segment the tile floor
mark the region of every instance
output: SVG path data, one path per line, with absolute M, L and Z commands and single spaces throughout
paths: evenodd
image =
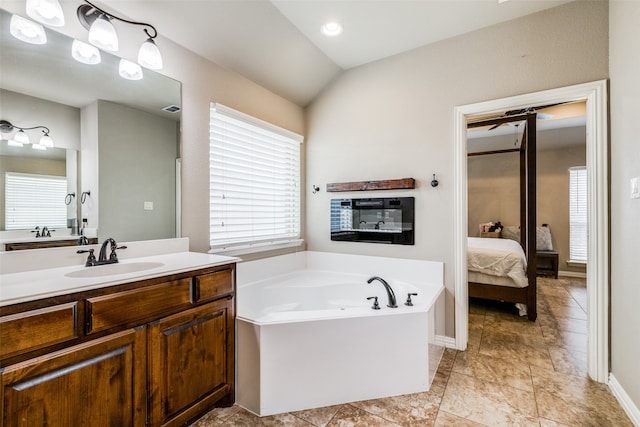
M 429 392 L 357 402 L 260 418 L 237 406 L 214 409 L 195 422 L 194 427 L 227 426 L 298 426 L 302 427 L 363 426 L 538 426 L 633 426 L 606 386 L 589 380 L 586 373 L 586 289 L 584 279 L 562 279 L 538 278 L 538 320 L 534 323 L 518 317 L 512 305 L 472 299 L 470 304 L 468 349 L 463 352 L 446 349 Z

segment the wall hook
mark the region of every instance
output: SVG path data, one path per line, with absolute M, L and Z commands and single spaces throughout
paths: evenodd
M 439 185 L 439 181 L 436 179 L 436 175 L 434 174 L 433 173 L 433 178 L 431 182 L 431 186 L 433 187 L 437 187 Z
M 84 204 L 86 200 L 87 196 L 90 196 L 90 191 L 84 191 L 86 192 L 82 192 L 81 197 L 81 204 Z
M 318 186 L 314 185 L 312 185 L 312 193 L 315 194 L 320 191 L 320 188 Z

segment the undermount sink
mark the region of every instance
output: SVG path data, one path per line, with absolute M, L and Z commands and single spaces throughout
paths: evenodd
M 136 262 L 134 263 L 117 263 L 91 267 L 87 267 L 65 274 L 66 277 L 75 278 L 82 278 L 97 277 L 120 274 L 134 273 L 149 270 L 163 266 L 165 263 L 157 262 Z

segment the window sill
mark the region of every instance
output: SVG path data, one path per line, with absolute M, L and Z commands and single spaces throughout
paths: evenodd
M 581 267 L 586 268 L 587 264 L 587 262 L 586 261 L 568 260 L 566 262 L 567 266 L 572 267 Z
M 266 243 L 232 247 L 228 248 L 218 248 L 210 249 L 208 253 L 212 254 L 232 256 L 236 256 L 252 254 L 269 251 L 284 249 L 302 246 L 304 243 L 304 239 L 297 239 L 288 241 L 272 243 Z

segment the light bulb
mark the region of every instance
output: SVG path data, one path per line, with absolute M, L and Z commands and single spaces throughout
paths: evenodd
M 51 26 L 60 27 L 65 25 L 64 15 L 60 3 L 56 0 L 26 0 L 26 12 L 31 18 L 43 24 Z
M 16 38 L 22 41 L 33 44 L 45 44 L 47 41 L 46 34 L 42 25 L 17 15 L 12 15 L 10 22 L 10 33 Z
M 19 130 L 15 135 L 14 137 L 14 141 L 15 141 L 22 144 L 29 144 L 30 142 L 29 137 L 23 130 Z
M 328 22 L 321 27 L 321 31 L 324 35 L 329 36 L 336 36 L 342 33 L 343 29 L 343 28 L 339 23 L 335 22 Z
M 139 50 L 138 57 L 138 62 L 140 65 L 153 70 L 159 70 L 163 68 L 162 56 L 157 46 L 152 38 L 148 38 L 141 46 Z
M 101 58 L 100 51 L 96 47 L 78 40 L 74 40 L 72 44 L 72 57 L 79 62 L 90 65 L 97 64 L 101 62 Z
M 117 35 L 113 26 L 106 15 L 102 14 L 92 23 L 89 32 L 89 42 L 99 48 L 110 51 L 117 51 L 119 47 Z
M 121 59 L 119 65 L 119 72 L 120 76 L 126 79 L 131 80 L 139 80 L 143 78 L 143 74 L 140 65 L 132 62 L 125 59 Z
M 40 138 L 39 145 L 50 148 L 55 146 L 52 139 L 47 132 Z

